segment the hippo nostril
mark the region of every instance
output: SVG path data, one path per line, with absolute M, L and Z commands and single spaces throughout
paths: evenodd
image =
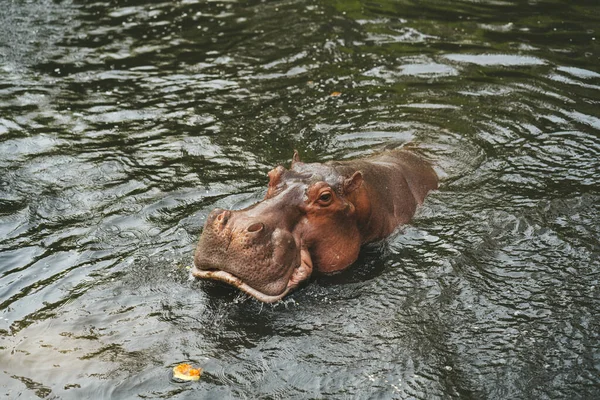
M 227 210 L 225 210 L 219 214 L 216 218 L 219 222 L 224 224 L 225 223 L 227 222 L 231 213 Z
M 259 222 L 260 223 L 255 223 L 250 225 L 247 229 L 248 232 L 253 233 L 259 232 L 264 229 L 264 224 Z
M 217 214 L 213 221 L 213 226 L 216 231 L 220 231 L 226 227 L 229 220 L 231 216 L 231 212 L 227 210 L 217 210 L 219 209 L 215 210 L 213 215 Z

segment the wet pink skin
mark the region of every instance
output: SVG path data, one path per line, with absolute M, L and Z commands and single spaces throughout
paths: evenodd
M 363 244 L 386 237 L 400 225 L 408 222 L 429 191 L 437 189 L 438 179 L 429 163 L 410 150 L 394 150 L 364 159 L 350 161 L 304 164 L 295 152 L 290 171 L 279 165 L 269 173 L 269 185 L 265 199 L 243 210 L 234 211 L 215 209 L 209 214 L 195 253 L 193 275 L 198 278 L 222 281 L 235 287 L 261 301 L 271 303 L 280 300 L 307 280 L 315 272 L 330 274 L 344 270 L 355 261 Z

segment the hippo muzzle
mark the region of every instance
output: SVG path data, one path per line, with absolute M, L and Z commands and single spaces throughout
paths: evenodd
M 234 286 L 261 301 L 270 303 L 280 300 L 301 282 L 310 276 L 312 268 L 311 262 L 306 262 L 306 256 L 302 257 L 301 243 L 289 231 L 253 215 L 252 207 L 246 210 L 234 211 L 215 209 L 209 215 L 195 253 L 192 275 L 199 278 L 218 280 Z

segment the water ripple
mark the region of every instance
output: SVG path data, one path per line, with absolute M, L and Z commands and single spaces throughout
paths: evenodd
M 42 1 L 6 3 L 0 16 L 0 306 L 0 361 L 7 366 L 0 380 L 9 397 L 98 398 L 148 397 L 153 398 L 596 398 L 598 390 L 599 272 L 599 84 L 596 5 L 586 1 L 562 2 L 469 1 L 401 2 L 210 1 L 91 3 Z M 189 279 L 193 251 L 204 221 L 213 207 L 243 208 L 263 198 L 267 172 L 277 164 L 288 166 L 294 149 L 308 162 L 359 157 L 412 141 L 434 162 L 442 180 L 412 221 L 388 240 L 365 249 L 353 268 L 334 277 L 318 277 L 277 305 L 263 305 L 223 285 Z M 177 383 L 170 379 L 170 369 L 182 361 L 205 368 L 199 383 Z

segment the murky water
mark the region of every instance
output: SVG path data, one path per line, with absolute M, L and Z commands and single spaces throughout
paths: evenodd
M 356 398 L 592 399 L 600 397 L 600 3 L 586 0 L 494 1 L 376 1 L 105 1 L 3 1 L 0 20 L 0 388 L 4 398 L 80 399 L 85 398 L 253 399 Z M 340 159 L 369 154 L 385 145 L 415 141 L 437 160 L 444 178 L 440 190 L 432 194 L 413 222 L 383 244 L 365 249 L 358 263 L 342 275 L 317 279 L 276 306 L 260 304 L 219 283 L 189 281 L 187 268 L 205 217 L 213 207 L 243 207 L 262 197 L 268 169 L 289 160 L 295 147 L 307 161 Z M 206 370 L 199 382 L 183 384 L 170 380 L 170 368 L 184 360 Z

